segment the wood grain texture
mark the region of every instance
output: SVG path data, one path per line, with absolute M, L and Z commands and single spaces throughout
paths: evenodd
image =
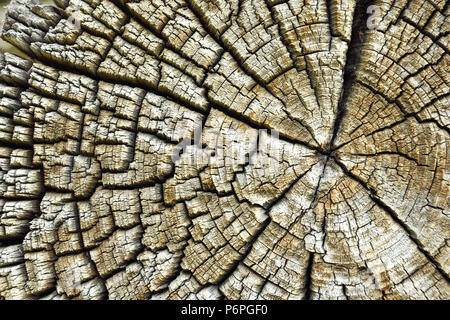
M 450 299 L 450 214 L 449 210 L 450 86 L 450 1 L 388 0 L 56 0 L 53 6 L 36 4 L 27 0 L 11 0 L 3 25 L 2 38 L 26 53 L 28 59 L 0 52 L 0 299 Z M 369 5 L 379 9 L 376 29 L 367 26 Z

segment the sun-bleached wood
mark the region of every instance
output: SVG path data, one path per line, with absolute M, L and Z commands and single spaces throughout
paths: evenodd
M 2 37 L 28 55 L 28 59 L 0 52 L 0 299 L 450 299 L 449 123 L 450 12 L 449 1 L 429 0 L 310 0 L 55 0 L 55 6 L 38 5 L 26 0 L 11 0 L 3 25 Z M 367 6 L 376 5 L 381 14 L 376 28 L 367 27 Z M 179 144 L 193 141 L 174 159 Z

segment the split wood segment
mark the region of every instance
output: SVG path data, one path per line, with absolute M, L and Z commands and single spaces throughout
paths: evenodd
M 173 299 L 450 299 L 449 141 L 450 114 L 450 14 L 449 1 L 423 0 L 303 0 L 55 0 L 57 6 L 40 6 L 26 0 L 13 0 L 8 9 L 1 36 L 29 55 L 28 61 L 8 53 L 0 53 L 0 298 Z M 181 140 L 191 139 L 201 125 L 200 145 L 189 145 L 174 164 L 171 158 Z M 377 29 L 366 28 L 368 5 L 377 5 L 381 14 Z M 217 136 L 223 141 L 224 153 L 236 157 L 224 162 L 212 151 Z M 254 152 L 260 143 L 274 143 L 281 152 Z M 188 161 L 196 154 L 218 160 L 209 163 Z M 80 7 L 75 16 L 81 28 L 68 21 L 76 5 Z M 279 140 L 268 134 L 278 130 Z M 227 151 L 238 149 L 244 156 Z M 275 162 L 278 170 L 269 170 Z

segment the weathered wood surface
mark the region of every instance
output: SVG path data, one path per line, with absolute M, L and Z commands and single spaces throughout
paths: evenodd
M 450 299 L 449 150 L 450 1 L 423 0 L 308 0 L 55 0 L 57 7 L 36 5 L 27 0 L 11 1 L 1 36 L 31 56 L 28 60 L 6 53 L 0 53 L 0 298 L 101 299 L 366 299 Z M 374 4 L 380 13 L 376 28 L 367 28 L 367 7 Z M 200 140 L 186 147 L 173 164 L 172 160 L 181 141 Z M 276 148 L 259 149 L 264 143 Z M 279 131 L 279 139 L 269 133 Z M 215 148 L 219 139 L 223 148 Z

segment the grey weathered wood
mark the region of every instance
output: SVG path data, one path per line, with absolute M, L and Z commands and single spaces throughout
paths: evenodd
M 12 0 L 3 23 L 2 38 L 23 51 L 28 59 L 0 52 L 0 298 L 97 299 L 356 299 L 450 299 L 449 210 L 449 38 L 449 1 L 261 0 L 55 0 L 56 6 L 39 6 L 27 0 Z M 368 5 L 375 5 L 381 17 L 374 29 L 368 23 L 373 17 L 365 13 Z M 198 142 L 184 148 L 172 162 L 181 142 Z M 224 147 L 214 151 L 217 141 Z

